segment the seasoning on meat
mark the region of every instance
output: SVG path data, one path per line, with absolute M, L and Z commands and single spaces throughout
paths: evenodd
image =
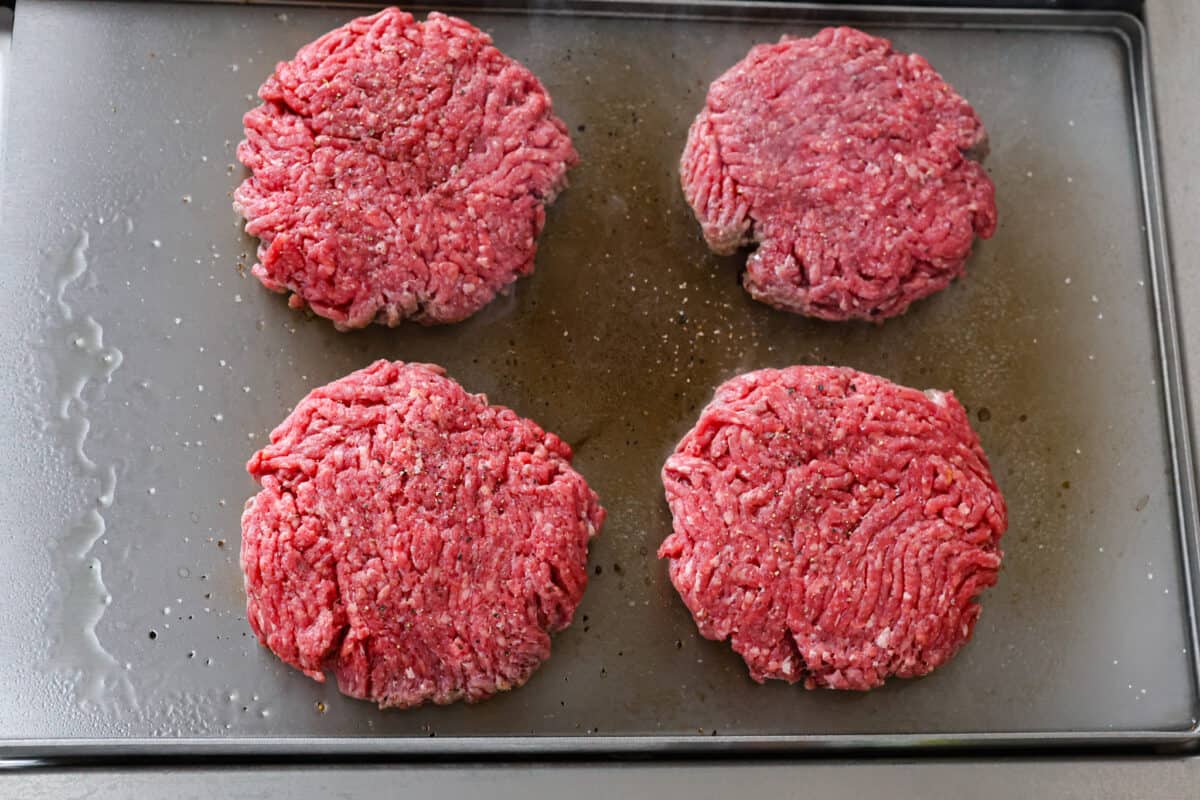
M 550 653 L 550 634 L 568 627 L 587 584 L 587 547 L 606 517 L 594 492 L 570 465 L 571 449 L 562 440 L 504 407 L 488 405 L 485 396 L 468 394 L 437 366 L 382 361 L 311 392 L 271 435 L 271 443 L 253 456 L 246 468 L 263 487 L 243 511 L 241 558 L 248 598 L 247 620 L 260 641 L 284 661 L 320 682 L 331 669 L 344 694 L 377 702 L 381 707 L 480 700 L 523 684 Z
M 975 236 L 990 238 L 996 227 L 995 187 L 984 169 L 966 154 L 983 150 L 987 133 L 973 110 L 920 55 L 893 52 L 889 41 L 851 28 L 828 28 L 811 38 L 784 38 L 778 44 L 759 45 L 711 85 L 705 106 L 691 126 L 681 165 L 682 186 L 711 249 L 724 255 L 755 242 L 742 283 L 753 297 L 774 307 L 827 320 L 882 319 L 904 313 L 912 302 L 942 289 L 962 273 Z
M 536 242 L 545 221 L 545 208 L 566 185 L 565 171 L 579 160 L 563 124 L 552 112 L 550 99 L 534 74 L 493 47 L 490 37 L 462 20 L 432 12 L 424 22 L 394 8 L 352 21 L 302 48 L 292 61 L 280 63 L 258 92 L 264 103 L 244 116 L 246 139 L 238 146 L 238 157 L 253 173 L 234 193 L 234 207 L 247 221 L 246 231 L 262 240 L 253 272 L 269 290 L 292 293 L 290 303 L 331 319 L 340 330 L 359 328 L 376 321 L 392 326 L 407 319 L 426 324 L 458 322 L 479 310 L 518 278 L 533 271 Z
M 800 366 L 746 373 L 723 384 L 666 463 L 662 475 L 675 529 L 659 548 L 659 557 L 669 559 L 669 575 L 705 638 L 730 641 L 758 682 L 771 678 L 817 687 L 864 690 L 881 685 L 889 676 L 922 676 L 948 661 L 969 638 L 981 610 L 975 597 L 995 582 L 1002 557 L 998 543 L 1007 525 L 1006 507 L 966 413 L 951 393 L 917 391 L 848 368 Z

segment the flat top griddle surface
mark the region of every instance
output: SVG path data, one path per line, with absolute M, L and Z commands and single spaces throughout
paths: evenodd
M 737 283 L 743 257 L 709 255 L 678 187 L 677 156 L 709 82 L 758 42 L 814 32 L 820 24 L 773 8 L 734 7 L 741 20 L 461 12 L 542 77 L 584 160 L 547 220 L 534 275 L 465 324 L 337 334 L 329 323 L 293 311 L 246 274 L 255 250 L 230 207 L 230 192 L 245 175 L 233 157 L 243 113 L 276 60 L 363 10 L 24 0 L 17 11 L 0 223 L 0 447 L 0 553 L 10 578 L 0 584 L 0 650 L 9 666 L 8 690 L 0 696 L 0 732 L 15 754 L 75 739 L 155 753 L 190 737 L 251 753 L 269 737 L 352 740 L 378 750 L 436 749 L 445 737 L 471 737 L 480 750 L 538 736 L 570 749 L 615 736 L 653 744 L 752 735 L 826 744 L 947 743 L 979 735 L 1076 734 L 1084 738 L 1187 731 L 1197 706 L 1184 569 L 1148 238 L 1158 220 L 1145 211 L 1131 42 L 1108 17 L 1080 28 L 1060 16 L 1014 15 L 964 29 L 909 11 L 900 26 L 879 15 L 858 24 L 928 58 L 975 107 L 988 127 L 1001 223 L 995 238 L 977 245 L 965 279 L 884 326 L 809 322 L 750 301 Z M 258 645 L 247 629 L 237 556 L 241 505 L 256 489 L 242 465 L 306 391 L 381 357 L 439 362 L 462 384 L 539 421 L 576 447 L 576 465 L 600 494 L 610 518 L 592 551 L 593 579 L 573 626 L 554 640 L 554 655 L 526 687 L 479 705 L 382 712 L 291 671 Z M 1005 565 L 970 645 L 932 676 L 860 695 L 754 685 L 728 645 L 701 640 L 653 552 L 671 525 L 657 471 L 719 382 L 748 369 L 797 363 L 847 364 L 910 385 L 954 390 L 970 411 L 1011 508 Z

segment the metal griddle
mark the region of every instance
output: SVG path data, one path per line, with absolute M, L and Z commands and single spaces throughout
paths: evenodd
M 0 756 L 56 759 L 202 755 L 683 753 L 1058 745 L 1187 748 L 1197 742 L 1197 645 L 1191 601 L 1196 513 L 1141 24 L 1115 13 L 891 10 L 739 3 L 587 2 L 500 11 L 458 10 L 543 78 L 584 159 L 547 221 L 535 274 L 474 318 L 457 326 L 336 333 L 328 322 L 295 312 L 246 274 L 254 248 L 230 208 L 230 191 L 245 175 L 232 154 L 255 89 L 279 58 L 360 12 L 354 8 L 20 1 L 16 11 L 0 208 L 0 550 L 0 642 L 8 683 L 0 698 Z M 237 557 L 241 503 L 256 490 L 242 464 L 306 391 L 381 357 L 442 363 L 458 381 L 562 434 L 610 515 L 590 557 L 594 576 L 572 628 L 555 639 L 553 656 L 525 687 L 482 704 L 383 712 L 316 684 L 278 662 L 248 633 Z M 918 387 L 953 389 L 969 409 L 1011 507 L 1004 568 L 969 647 L 936 674 L 861 695 L 754 685 L 728 645 L 701 640 L 653 552 L 670 527 L 657 471 L 719 382 L 747 369 L 797 363 L 845 364 Z M 677 185 L 677 156 L 709 82 L 756 44 L 833 22 L 850 22 L 923 54 L 973 103 L 988 127 L 1001 222 L 995 238 L 977 246 L 965 279 L 882 327 L 807 321 L 752 302 L 737 283 L 743 257 L 709 255 Z

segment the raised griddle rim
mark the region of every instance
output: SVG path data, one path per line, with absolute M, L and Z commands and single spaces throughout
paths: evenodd
M 1115 35 L 1125 47 L 1132 97 L 1167 427 L 1175 483 L 1185 588 L 1193 703 L 1191 726 L 1176 730 L 1002 732 L 968 733 L 640 736 L 378 737 L 287 737 L 76 739 L 13 739 L 0 743 L 0 764 L 16 765 L 185 760 L 284 760 L 296 758 L 419 760 L 493 758 L 710 757 L 855 754 L 944 756 L 956 753 L 1038 751 L 1075 752 L 1130 751 L 1176 753 L 1200 751 L 1200 632 L 1197 621 L 1196 596 L 1200 523 L 1174 284 L 1169 254 L 1152 94 L 1147 31 L 1139 18 L 1126 12 L 863 5 L 850 7 L 748 0 L 566 0 L 553 9 L 533 0 L 492 5 L 448 0 L 436 8 L 494 13 L 744 21 L 789 20 L 808 22 L 883 24 L 900 27 L 1098 32 Z M 255 4 L 301 6 L 364 6 L 354 2 L 330 3 L 251 0 Z M 411 10 L 430 10 L 430 5 L 406 5 Z M 213 4 L 223 0 L 180 0 Z

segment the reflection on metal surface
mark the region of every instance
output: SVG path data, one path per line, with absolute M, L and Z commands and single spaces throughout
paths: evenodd
M 118 701 L 125 707 L 136 705 L 133 687 L 122 666 L 105 648 L 96 635 L 96 626 L 113 599 L 103 580 L 101 563 L 92 550 L 107 530 L 102 510 L 114 504 L 117 480 L 116 463 L 98 463 L 87 454 L 86 445 L 91 423 L 85 394 L 90 384 L 97 381 L 109 383 L 122 361 L 122 351 L 104 343 L 102 327 L 92 316 L 78 313 L 68 300 L 68 290 L 87 273 L 89 233 L 84 229 L 55 276 L 55 306 L 58 317 L 47 331 L 46 346 L 57 351 L 54 361 L 58 372 L 45 390 L 55 393 L 52 407 L 56 412 L 45 424 L 74 455 L 73 470 L 97 489 L 92 506 L 77 514 L 62 539 L 51 540 L 55 588 L 53 595 L 51 667 L 68 678 L 77 704 L 108 708 Z

